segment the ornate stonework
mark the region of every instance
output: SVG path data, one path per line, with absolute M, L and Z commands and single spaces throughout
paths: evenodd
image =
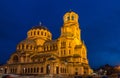
M 73 75 L 83 75 L 87 74 L 88 76 L 91 72 L 91 69 L 88 63 L 87 55 L 87 51 L 86 47 L 84 43 L 81 39 L 81 30 L 79 27 L 78 16 L 79 15 L 72 11 L 68 11 L 63 17 L 64 24 L 63 25 L 61 28 L 61 33 L 60 37 L 54 40 L 52 40 L 52 35 L 50 31 L 45 27 L 43 25 L 35 26 L 28 31 L 27 34 L 27 38 L 20 42 L 17 46 L 16 50 L 10 57 L 10 58 L 5 66 L 4 64 L 4 73 L 15 74 L 27 74 L 27 75 L 32 74 L 36 74 L 43 75 L 50 74 Z

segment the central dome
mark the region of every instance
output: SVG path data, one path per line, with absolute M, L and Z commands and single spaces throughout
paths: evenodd
M 27 33 L 27 38 L 35 39 L 40 38 L 44 39 L 45 40 L 51 40 L 52 36 L 51 32 L 48 30 L 48 28 L 41 24 L 39 25 L 33 26 Z

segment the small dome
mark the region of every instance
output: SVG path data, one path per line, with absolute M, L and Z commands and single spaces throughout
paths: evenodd
M 44 40 L 51 40 L 52 39 L 52 35 L 50 31 L 49 32 L 48 28 L 43 25 L 39 24 L 41 25 L 33 26 L 27 33 L 27 38 L 36 39 L 37 38 L 41 38 L 39 37 L 44 38 Z

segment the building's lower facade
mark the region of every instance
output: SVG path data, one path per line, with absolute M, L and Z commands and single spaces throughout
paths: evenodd
M 3 73 L 12 74 L 34 75 L 45 75 L 49 74 L 56 75 L 87 75 L 91 74 L 92 71 L 88 63 L 87 55 L 87 51 L 86 47 L 84 43 L 81 39 L 81 31 L 79 27 L 78 19 L 78 15 L 74 12 L 72 11 L 70 11 L 66 13 L 63 18 L 64 22 L 63 26 L 61 28 L 61 34 L 59 38 L 55 40 L 52 40 L 52 35 L 50 31 L 45 27 L 41 25 L 33 27 L 33 28 L 29 30 L 27 34 L 27 38 L 19 43 L 17 46 L 16 50 L 10 57 L 10 58 L 7 63 L 2 67 Z

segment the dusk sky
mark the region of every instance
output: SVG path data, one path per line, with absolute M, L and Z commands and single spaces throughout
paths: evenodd
M 89 63 L 92 68 L 96 68 L 97 67 L 105 64 L 116 65 L 120 65 L 120 45 L 119 47 L 120 41 L 120 0 L 0 0 L 0 63 L 6 63 L 10 56 L 16 49 L 16 45 L 21 41 L 25 39 L 27 35 L 26 32 L 34 26 L 39 25 L 39 21 L 40 22 L 50 30 L 53 35 L 53 39 L 59 38 L 60 34 L 60 29 L 63 24 L 63 15 L 71 9 L 79 15 L 79 19 L 80 27 L 82 31 L 82 38 L 87 46 Z

